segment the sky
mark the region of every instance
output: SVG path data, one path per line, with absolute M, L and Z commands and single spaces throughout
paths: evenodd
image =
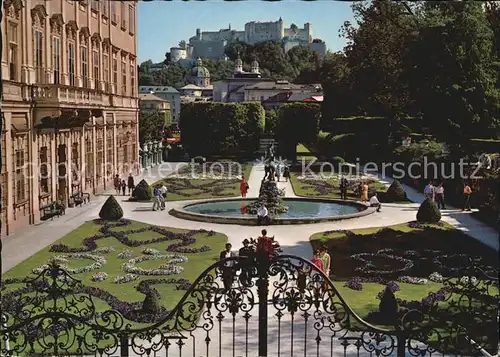
M 281 15 L 287 29 L 293 22 L 301 29 L 306 21 L 312 24 L 313 38 L 319 38 L 325 41 L 328 49 L 332 51 L 342 50 L 345 45 L 345 40 L 339 37 L 339 30 L 345 21 L 353 21 L 353 15 L 350 6 L 350 2 L 344 2 L 328 0 L 311 1 L 289 0 L 270 2 L 257 0 L 237 1 L 221 1 L 217 0 L 201 1 L 175 1 L 166 1 L 139 2 L 138 11 L 138 55 L 140 63 L 149 59 L 155 63 L 163 61 L 170 47 L 176 47 L 181 40 L 188 42 L 190 37 L 194 36 L 197 27 L 204 31 L 217 31 L 222 28 L 227 28 L 231 23 L 231 28 L 237 30 L 244 30 L 244 23 L 252 21 L 277 21 Z

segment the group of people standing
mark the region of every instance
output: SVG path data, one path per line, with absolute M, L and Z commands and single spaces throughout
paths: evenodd
M 443 182 L 441 182 L 435 187 L 433 181 L 429 181 L 429 183 L 425 186 L 424 191 L 424 196 L 426 199 L 430 199 L 436 203 L 439 209 L 445 209 L 445 199 Z M 472 194 L 472 190 L 466 181 L 463 186 L 463 190 L 464 202 L 462 209 L 462 211 L 471 211 L 470 198 Z
M 246 239 L 242 242 L 243 247 L 238 250 L 238 254 L 232 250 L 232 246 L 229 242 L 225 246 L 225 250 L 220 253 L 219 258 L 221 261 L 229 258 L 242 257 L 247 259 L 233 260 L 227 260 L 222 267 L 222 279 L 225 290 L 229 290 L 234 282 L 235 280 L 237 270 L 241 268 L 241 272 L 238 278 L 243 286 L 250 286 L 252 278 L 255 275 L 254 270 L 256 259 L 256 250 L 250 240 Z M 264 254 L 268 254 L 268 258 L 273 259 L 275 252 L 276 254 L 274 237 L 269 237 L 267 234 L 267 230 L 263 229 L 260 236 L 255 243 L 257 249 Z
M 156 184 L 153 190 L 153 196 L 154 200 L 153 203 L 153 211 L 162 210 L 162 211 L 166 208 L 167 192 L 168 192 L 167 187 L 163 184 Z
M 130 173 L 127 182 L 126 181 L 121 179 L 118 174 L 115 175 L 114 182 L 114 187 L 117 194 L 117 195 L 121 195 L 125 196 L 127 187 L 128 187 L 128 195 L 131 195 L 135 187 L 134 180 L 132 173 Z

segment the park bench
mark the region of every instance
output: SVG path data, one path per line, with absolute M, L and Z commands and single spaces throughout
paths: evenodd
M 44 220 L 53 219 L 54 217 L 58 217 L 65 214 L 65 209 L 64 205 L 61 204 L 56 202 L 52 202 L 52 203 L 39 207 L 42 212 L 42 214 L 41 219 Z
M 89 202 L 90 202 L 90 195 L 89 193 L 79 192 L 75 192 L 77 193 L 73 193 L 70 197 L 70 203 L 74 205 L 75 206 L 80 206 Z

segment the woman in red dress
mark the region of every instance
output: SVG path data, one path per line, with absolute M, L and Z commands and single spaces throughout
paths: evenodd
M 313 257 L 311 261 L 317 268 L 323 272 L 324 272 L 323 263 L 319 255 L 321 255 L 320 254 L 319 250 L 315 250 Z
M 248 183 L 243 175 L 242 178 L 240 182 L 240 190 L 241 196 L 245 198 L 247 194 L 249 188 Z

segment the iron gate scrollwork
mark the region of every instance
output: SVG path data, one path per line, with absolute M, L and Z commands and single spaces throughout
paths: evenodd
M 444 284 L 449 294 L 431 301 L 427 309 L 411 309 L 404 311 L 391 328 L 376 326 L 361 319 L 349 306 L 333 283 L 310 262 L 298 256 L 261 254 L 255 258 L 234 257 L 215 263 L 201 274 L 173 310 L 160 320 L 141 327 L 134 326 L 119 312 L 112 310 L 99 312 L 91 295 L 83 292 L 81 283 L 55 264 L 43 271 L 16 294 L 8 293 L 2 296 L 2 351 L 1 356 L 44 355 L 105 355 L 220 356 L 325 356 L 342 355 L 421 356 L 437 353 L 464 355 L 477 355 L 482 347 L 494 345 L 496 341 L 484 340 L 484 329 L 492 328 L 492 313 L 498 313 L 498 290 L 482 305 L 477 298 L 492 288 L 498 289 L 498 278 L 480 269 L 485 278 L 478 280 L 478 269 L 469 278 L 451 279 Z M 457 315 L 457 319 L 444 325 L 436 322 L 447 314 Z M 489 322 L 479 324 L 477 314 Z M 476 322 L 471 325 L 472 314 L 476 315 Z M 438 307 L 444 301 L 448 301 L 445 308 Z

